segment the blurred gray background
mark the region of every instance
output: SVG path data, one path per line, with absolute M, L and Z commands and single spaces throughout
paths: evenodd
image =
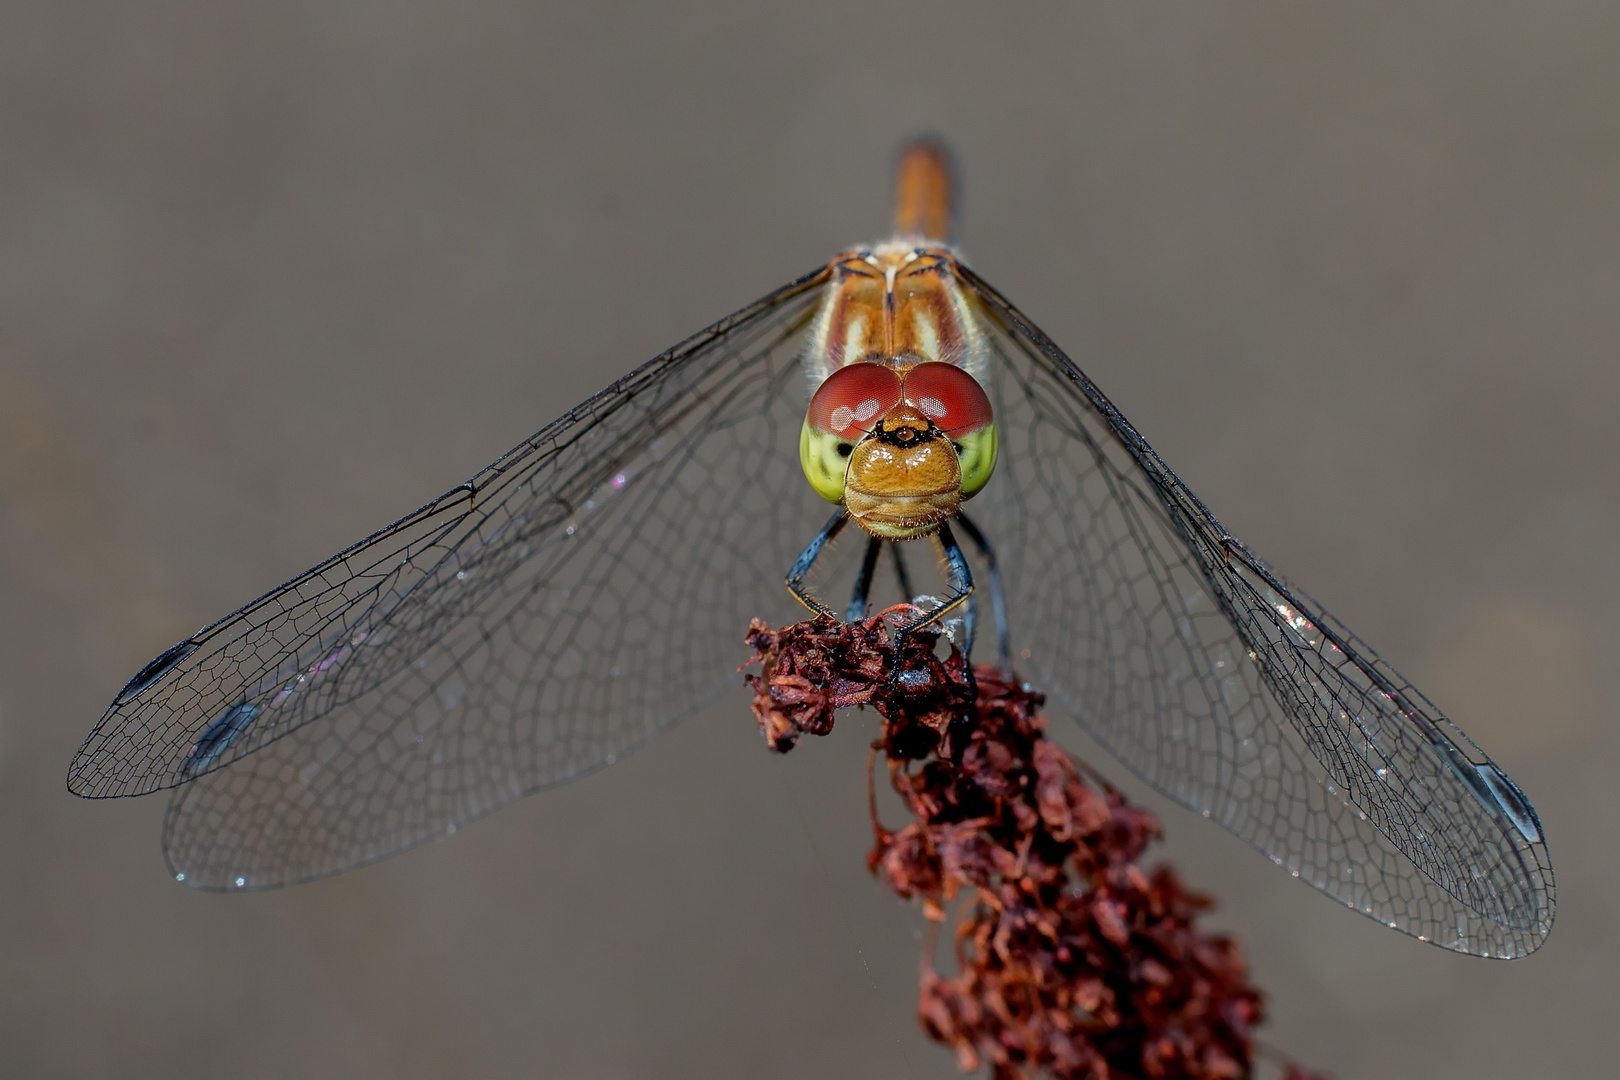
M 1509 768 L 1539 806 L 1558 872 L 1559 923 L 1541 953 L 1511 965 L 1453 956 L 1341 911 L 1202 820 L 1165 808 L 1169 857 L 1223 901 L 1214 923 L 1240 935 L 1272 1005 L 1266 1038 L 1342 1077 L 1594 1076 L 1614 1069 L 1620 964 L 1616 707 L 1620 442 L 1620 8 L 1612 3 L 903 3 L 559 5 L 505 0 L 221 3 L 198 0 L 9 0 L 0 11 L 0 1075 L 23 1077 L 950 1077 L 955 1065 L 914 1027 L 919 918 L 865 875 L 864 717 L 780 760 L 767 756 L 740 694 L 588 783 L 522 802 L 456 837 L 362 873 L 276 895 L 200 896 L 167 879 L 157 845 L 163 799 L 82 803 L 62 786 L 69 756 L 129 673 L 165 646 L 455 483 L 632 365 L 888 224 L 892 151 L 900 136 L 933 128 L 954 141 L 965 175 L 963 241 L 975 265 L 1068 349 L 1227 523 L 1378 647 Z

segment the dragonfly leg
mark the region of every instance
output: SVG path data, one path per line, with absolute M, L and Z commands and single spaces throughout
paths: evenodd
M 847 512 L 841 507 L 807 545 L 796 560 L 786 579 L 787 586 L 796 599 L 813 612 L 837 617 L 835 613 L 803 589 L 804 579 L 827 543 L 843 529 L 849 520 Z
M 976 639 L 977 619 L 976 599 L 970 595 L 964 603 L 962 625 L 963 631 L 962 654 L 971 666 L 971 654 Z
M 965 603 L 963 626 L 964 632 L 961 653 L 968 662 L 966 675 L 972 692 L 970 696 L 976 701 L 976 684 L 971 665 L 971 655 L 976 633 L 976 612 L 972 595 L 973 580 L 959 546 L 948 527 L 942 524 L 938 536 L 949 567 L 952 596 L 923 617 L 908 624 L 897 631 L 896 640 L 901 647 L 909 631 L 945 614 L 958 603 Z M 891 541 L 890 548 L 901 593 L 908 602 L 918 598 L 912 588 L 899 543 Z
M 875 569 L 883 542 L 879 537 L 869 536 L 862 564 L 854 585 L 850 602 L 845 615 L 845 622 L 854 622 L 865 617 L 868 609 L 868 603 Z
M 948 596 L 921 610 L 918 615 L 898 628 L 896 632 L 896 639 L 899 644 L 915 629 L 940 619 L 968 600 L 974 588 L 971 572 L 961 549 L 947 523 L 940 523 L 936 534 L 946 562 L 950 592 Z
M 996 628 L 999 661 L 1003 674 L 1010 674 L 1012 670 L 1010 660 L 1010 640 L 1002 581 L 995 551 L 981 530 L 964 515 L 958 512 L 957 519 L 967 536 L 987 563 L 992 613 Z

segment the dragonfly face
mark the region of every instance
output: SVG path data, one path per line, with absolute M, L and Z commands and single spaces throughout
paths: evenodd
M 895 244 L 870 252 L 855 252 L 838 259 L 804 359 L 813 377 L 820 379 L 801 431 L 800 456 L 806 477 L 823 499 L 844 505 L 856 522 L 871 535 L 886 539 L 909 539 L 929 534 L 988 482 L 995 464 L 997 442 L 990 400 L 969 369 L 978 365 L 982 329 L 954 273 L 954 257 L 944 250 Z
M 889 411 L 853 450 L 845 480 L 845 505 L 858 524 L 875 536 L 892 539 L 908 539 L 931 532 L 939 523 L 954 514 L 962 498 L 962 472 L 959 461 L 947 438 L 920 409 L 905 401 Z

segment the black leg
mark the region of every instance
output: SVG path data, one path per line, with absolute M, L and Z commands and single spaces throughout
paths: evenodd
M 837 618 L 836 614 L 802 589 L 803 580 L 827 543 L 841 531 L 850 519 L 842 506 L 820 531 L 807 545 L 793 565 L 786 580 L 787 587 L 802 604 L 814 612 Z
M 854 622 L 866 616 L 875 567 L 884 541 L 874 536 L 869 536 L 867 546 L 861 567 L 855 582 L 850 602 L 845 615 L 845 622 Z
M 968 599 L 974 588 L 972 575 L 964 555 L 948 524 L 942 522 L 936 534 L 946 561 L 951 594 L 921 612 L 913 619 L 897 628 L 896 633 L 900 639 L 916 628 L 942 618 Z M 826 545 L 845 527 L 849 520 L 847 512 L 840 508 L 807 545 L 795 562 L 786 580 L 787 587 L 799 601 L 812 611 L 837 617 L 834 612 L 803 589 L 804 579 Z M 866 588 L 857 580 L 857 591 L 863 598 L 869 590 L 872 565 L 876 558 L 874 547 L 869 546 L 861 573 Z M 902 589 L 910 583 L 905 580 L 902 564 L 897 564 L 897 569 L 902 575 Z
M 944 532 L 940 539 L 950 572 L 953 590 L 958 590 L 958 582 L 966 580 L 970 591 L 963 603 L 961 653 L 968 662 L 970 675 L 972 650 L 976 639 L 977 621 L 976 597 L 971 594 L 971 580 L 961 549 L 946 526 L 942 526 Z
M 1003 588 L 997 559 L 993 548 L 984 535 L 965 515 L 958 513 L 957 519 L 964 531 L 987 563 L 992 612 L 996 628 L 999 660 L 1003 673 L 1010 675 L 1012 669 L 1010 661 L 1010 643 Z
M 977 703 L 977 685 L 971 662 L 971 653 L 975 628 L 975 614 L 972 601 L 973 581 L 966 559 L 948 524 L 942 523 L 936 533 L 946 560 L 952 594 L 931 618 L 940 618 L 958 603 L 965 603 L 964 620 L 964 644 L 961 652 L 966 664 L 965 672 L 969 703 Z M 973 706 L 952 721 L 952 731 L 962 732 L 971 727 L 973 720 Z
M 954 607 L 956 603 L 969 597 L 974 587 L 972 576 L 964 555 L 948 524 L 942 522 L 938 528 L 937 535 L 946 559 L 952 596 L 947 606 Z
M 977 621 L 977 613 L 976 598 L 970 595 L 966 600 L 963 607 L 962 627 L 963 629 L 962 654 L 971 667 L 972 650 L 976 639 Z
M 942 522 L 936 533 L 946 562 L 950 591 L 949 595 L 921 612 L 914 618 L 898 628 L 897 633 L 901 638 L 918 627 L 939 620 L 967 600 L 974 588 L 971 572 L 959 545 L 947 524 Z

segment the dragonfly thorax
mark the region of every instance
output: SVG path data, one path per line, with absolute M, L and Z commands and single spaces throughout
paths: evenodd
M 950 363 L 973 370 L 979 366 L 983 340 L 975 311 L 955 273 L 955 256 L 947 249 L 896 242 L 850 251 L 835 258 L 822 303 L 811 329 L 804 360 L 814 385 L 838 368 L 863 361 L 885 363 L 902 370 L 929 360 Z

